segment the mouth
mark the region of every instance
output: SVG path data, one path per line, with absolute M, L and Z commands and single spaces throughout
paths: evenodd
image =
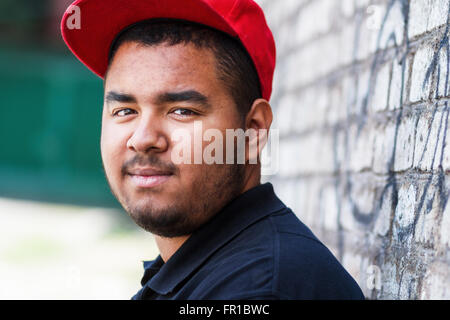
M 133 184 L 138 188 L 150 189 L 163 184 L 168 180 L 169 180 L 173 173 L 166 171 L 161 171 L 153 169 L 148 168 L 146 169 L 138 169 L 130 170 L 127 174 Z

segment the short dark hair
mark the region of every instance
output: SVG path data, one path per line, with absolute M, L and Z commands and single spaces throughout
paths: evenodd
M 153 19 L 139 22 L 127 28 L 119 34 L 113 42 L 109 53 L 108 62 L 108 69 L 111 64 L 114 57 L 121 44 L 128 42 L 137 42 L 148 46 L 166 43 L 170 45 L 174 45 L 182 43 L 187 44 L 193 44 L 198 48 L 208 48 L 212 50 L 216 58 L 218 74 L 219 79 L 223 82 L 229 93 L 232 97 L 240 114 L 246 116 L 255 100 L 262 97 L 259 79 L 257 72 L 252 60 L 244 47 L 239 40 L 234 38 L 223 32 L 203 25 L 183 20 L 169 19 Z

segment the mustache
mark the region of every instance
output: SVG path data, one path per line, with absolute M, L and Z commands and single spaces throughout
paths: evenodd
M 170 162 L 166 162 L 162 161 L 159 157 L 154 154 L 150 154 L 145 156 L 137 155 L 132 158 L 128 160 L 123 164 L 121 169 L 122 175 L 128 174 L 132 168 L 136 166 L 147 167 L 151 167 L 157 170 L 170 172 L 174 174 L 178 173 L 178 168 L 174 164 Z

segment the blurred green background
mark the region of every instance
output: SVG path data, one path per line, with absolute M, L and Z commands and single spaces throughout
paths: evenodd
M 87 70 L 70 52 L 64 44 L 59 31 L 59 23 L 65 9 L 72 2 L 63 0 L 0 0 L 0 89 L 1 95 L 0 138 L 0 197 L 13 197 L 45 201 L 117 207 L 117 203 L 110 193 L 104 177 L 99 150 L 103 86 L 102 80 Z
M 141 261 L 154 259 L 158 253 L 153 237 L 137 227 L 120 207 L 110 192 L 102 168 L 100 152 L 100 136 L 103 89 L 102 80 L 93 74 L 76 59 L 65 45 L 60 34 L 60 21 L 71 0 L 0 0 L 0 224 L 0 299 L 130 299 L 140 287 L 140 279 L 143 273 Z

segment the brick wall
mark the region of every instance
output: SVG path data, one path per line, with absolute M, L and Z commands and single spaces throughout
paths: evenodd
M 272 102 L 275 116 L 273 128 L 278 128 L 280 136 L 279 171 L 275 176 L 268 176 L 280 196 L 333 252 L 360 284 L 366 296 L 371 299 L 415 299 L 450 298 L 450 206 L 447 202 L 450 183 L 450 147 L 447 136 L 449 120 L 449 0 L 257 0 L 264 10 L 277 42 L 278 57 Z

